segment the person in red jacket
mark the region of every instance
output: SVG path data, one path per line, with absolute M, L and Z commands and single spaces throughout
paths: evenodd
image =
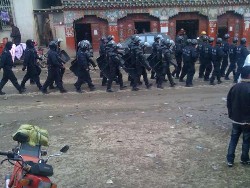
M 235 151 L 241 132 L 243 135 L 242 151 L 241 158 L 241 164 L 246 165 L 250 165 L 249 153 L 250 141 L 250 66 L 246 66 L 242 68 L 241 77 L 242 75 L 242 82 L 234 85 L 230 90 L 227 97 L 227 101 L 228 115 L 231 120 L 232 120 L 233 124 L 230 143 L 229 144 L 227 156 L 227 163 L 229 167 L 233 167 L 235 155 Z

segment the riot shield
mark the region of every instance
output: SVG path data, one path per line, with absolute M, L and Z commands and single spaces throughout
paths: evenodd
M 122 58 L 124 61 L 122 68 L 123 68 L 126 73 L 134 79 L 136 78 L 137 74 L 136 70 L 131 64 L 131 58 L 130 53 L 126 53 L 126 54 L 122 56 Z
M 77 61 L 75 58 L 71 63 L 71 65 L 69 69 L 76 75 L 74 76 L 78 76 L 78 70 Z
M 70 59 L 69 55 L 63 50 L 61 50 L 60 55 L 60 57 L 64 64 L 67 63 Z
M 104 76 L 109 79 L 110 77 L 110 70 L 107 62 L 105 58 L 105 56 L 101 56 L 97 58 L 96 61 L 99 68 Z
M 161 75 L 162 73 L 162 63 L 159 59 L 158 61 L 156 55 L 151 54 L 147 59 L 149 63 L 149 65 L 152 69 L 157 75 Z

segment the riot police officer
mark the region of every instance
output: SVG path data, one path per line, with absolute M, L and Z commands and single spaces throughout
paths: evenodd
M 212 50 L 214 39 L 213 37 L 209 37 L 208 40 L 208 45 L 207 43 L 204 47 L 203 53 L 204 51 L 204 55 L 206 58 L 204 59 L 205 67 L 204 81 L 209 81 L 209 78 L 212 71 Z
M 89 72 L 89 62 L 92 61 L 91 56 L 87 51 L 88 49 L 88 45 L 85 41 L 81 41 L 80 44 L 79 49 L 77 53 L 77 67 L 78 71 L 77 75 L 78 77 L 77 81 L 74 85 L 76 89 L 77 92 L 82 93 L 81 86 L 84 82 L 86 82 L 91 91 L 95 90 L 95 87 L 93 83 L 92 82 Z
M 192 39 L 191 43 L 192 44 L 183 49 L 183 59 L 186 65 L 187 78 L 186 81 L 186 87 L 192 87 L 193 85 L 193 77 L 195 73 L 195 62 L 196 62 L 198 57 L 198 53 L 196 49 L 198 43 L 196 39 Z
M 61 48 L 61 42 L 64 41 L 60 38 L 56 40 L 55 41 L 56 45 L 57 43 L 57 50 L 56 50 L 59 57 L 61 56 L 62 53 Z M 65 67 L 63 65 L 65 62 L 63 62 L 61 58 L 59 58 L 60 61 L 62 65 L 60 70 L 61 81 L 63 80 L 63 76 L 65 72 Z M 55 89 L 56 87 L 54 86 L 54 82 L 56 81 L 54 81 L 50 84 L 49 89 Z
M 5 84 L 10 80 L 17 90 L 18 90 L 20 94 L 24 91 L 18 83 L 17 79 L 14 74 L 12 70 L 13 64 L 12 57 L 10 51 L 12 48 L 13 43 L 11 42 L 7 42 L 3 51 L 1 55 L 1 59 L 0 70 L 2 67 L 3 71 L 3 75 L 2 79 L 0 83 L 0 95 L 4 95 L 5 94 L 2 90 Z
M 99 51 L 99 55 L 102 62 L 99 63 L 103 64 L 99 66 L 103 67 L 107 66 L 106 51 L 106 45 L 107 41 L 106 37 L 102 37 L 100 41 Z M 106 86 L 107 81 L 107 77 L 103 73 L 101 70 L 100 75 L 101 79 L 102 77 L 102 86 Z
M 202 38 L 202 43 L 201 41 L 198 45 L 199 55 L 200 66 L 199 67 L 199 78 L 204 78 L 204 74 L 206 67 L 206 59 L 204 55 L 205 55 L 205 52 L 208 52 L 204 50 L 209 46 L 208 43 L 208 36 L 204 35 Z
M 205 66 L 204 57 L 202 55 L 202 50 L 205 43 L 207 43 L 208 37 L 205 35 L 201 35 L 199 39 L 198 48 L 197 46 L 197 51 L 199 54 L 199 61 L 200 65 L 199 70 L 199 78 L 204 78 L 204 74 Z
M 162 36 L 158 35 L 154 37 L 154 43 L 152 45 L 152 58 L 154 59 L 150 60 L 154 62 L 152 63 L 156 65 L 159 63 L 160 64 L 162 60 L 162 56 L 161 52 L 160 41 L 161 37 Z M 155 79 L 155 72 L 152 68 L 151 75 L 151 79 Z
M 183 65 L 181 73 L 179 80 L 179 82 L 184 82 L 183 78 L 184 80 L 184 78 L 187 74 L 190 58 L 191 57 L 187 56 L 188 52 L 190 53 L 190 50 L 192 46 L 192 39 L 187 39 L 187 44 L 183 49 Z
M 173 80 L 172 75 L 170 71 L 170 65 L 174 65 L 175 69 L 177 66 L 177 65 L 173 63 L 172 53 L 171 48 L 171 43 L 169 39 L 164 39 L 162 42 L 162 53 L 164 58 L 163 67 L 163 73 L 165 73 L 164 75 L 166 74 L 170 83 L 170 86 L 173 87 L 176 85 Z
M 56 84 L 59 89 L 61 93 L 63 93 L 67 92 L 64 88 L 62 84 L 61 75 L 61 71 L 63 64 L 62 64 L 57 52 L 57 44 L 55 41 L 51 41 L 49 44 L 50 51 L 49 49 L 48 54 L 47 61 L 48 71 L 48 75 L 46 80 L 43 86 L 42 87 L 41 91 L 45 94 L 47 93 L 47 88 L 55 79 Z
M 119 46 L 112 40 L 109 40 L 108 44 L 107 42 L 106 50 L 107 54 L 108 64 L 110 71 L 110 78 L 108 79 L 107 88 L 106 92 L 113 92 L 112 88 L 111 90 L 112 84 L 112 82 L 116 79 L 114 78 L 118 77 L 118 82 L 120 86 L 120 90 L 122 90 L 126 88 L 127 87 L 123 85 L 123 81 L 121 72 L 120 71 L 120 66 L 122 66 L 123 62 L 123 61 L 118 52 L 118 50 Z
M 22 71 L 23 70 L 24 72 L 27 67 L 27 71 L 21 83 L 21 86 L 24 90 L 25 88 L 25 83 L 26 83 L 28 79 L 30 79 L 34 80 L 36 84 L 39 89 L 39 91 L 42 87 L 41 83 L 40 82 L 39 74 L 41 70 L 40 69 L 39 65 L 37 63 L 37 59 L 39 59 L 39 58 L 35 49 L 34 48 L 34 41 L 30 39 L 29 38 L 26 42 L 26 47 L 27 47 L 24 53 L 24 59 Z
M 235 76 L 236 66 L 236 53 L 238 38 L 236 37 L 234 37 L 231 45 L 229 45 L 229 52 L 228 50 L 229 56 L 230 64 L 227 71 L 225 76 L 225 80 L 230 80 L 229 77 L 229 75 L 232 71 L 234 76 Z
M 148 44 L 146 43 L 140 42 L 140 47 L 142 51 L 141 62 L 142 62 L 141 65 L 142 71 L 141 75 L 142 74 L 145 85 L 147 89 L 150 89 L 153 84 L 151 83 L 149 83 L 148 77 L 147 70 L 150 71 L 151 69 L 151 68 L 148 63 L 148 62 L 145 58 L 144 53 L 145 55 L 145 49 Z M 141 53 L 141 52 L 139 53 L 140 55 Z
M 246 42 L 247 42 L 246 38 L 241 38 L 240 43 L 241 44 L 237 47 L 236 52 L 236 57 L 237 71 L 234 78 L 234 82 L 237 83 L 238 78 L 241 73 L 242 68 L 244 64 L 244 62 L 246 58 L 249 53 L 246 47 Z
M 221 48 L 222 40 L 221 38 L 217 38 L 216 43 L 216 44 L 212 49 L 212 56 L 213 70 L 212 75 L 210 79 L 210 85 L 215 85 L 214 81 L 215 79 L 216 76 L 217 78 L 218 84 L 222 83 L 221 79 L 220 70 L 222 60 L 224 56 L 224 52 L 222 46 Z
M 175 75 L 178 80 L 179 78 L 179 77 L 182 67 L 182 54 L 184 46 L 183 42 L 184 40 L 183 36 L 179 36 L 176 38 L 175 49 L 175 56 L 177 64 L 177 68 L 176 66 L 174 70 L 172 73 L 173 78 Z
M 224 77 L 225 76 L 225 72 L 227 68 L 228 64 L 228 57 L 229 53 L 228 55 L 229 49 L 229 45 L 228 40 L 230 37 L 230 35 L 229 34 L 225 34 L 224 37 L 224 39 L 222 43 L 222 46 L 224 53 L 223 59 L 220 71 L 221 77 Z
M 140 44 L 140 38 L 135 38 L 134 40 L 134 44 L 135 45 L 131 46 L 131 63 L 135 71 L 135 74 L 133 80 L 132 91 L 137 91 L 139 90 L 138 85 L 140 81 L 140 78 L 143 72 L 143 69 L 146 67 L 149 71 L 150 69 L 150 68 L 143 54 L 143 50 Z M 147 77 L 145 79 L 145 75 L 144 74 L 144 79 L 146 87 L 149 88 L 150 86 Z

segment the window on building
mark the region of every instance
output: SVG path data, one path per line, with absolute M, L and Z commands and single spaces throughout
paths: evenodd
M 10 21 L 12 17 L 11 5 L 10 0 L 1 0 L 0 3 L 0 30 L 7 29 L 5 28 L 10 28 Z

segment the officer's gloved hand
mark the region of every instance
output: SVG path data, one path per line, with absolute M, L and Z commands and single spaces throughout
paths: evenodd
M 25 71 L 26 69 L 26 67 L 24 65 L 22 68 L 22 71 Z

